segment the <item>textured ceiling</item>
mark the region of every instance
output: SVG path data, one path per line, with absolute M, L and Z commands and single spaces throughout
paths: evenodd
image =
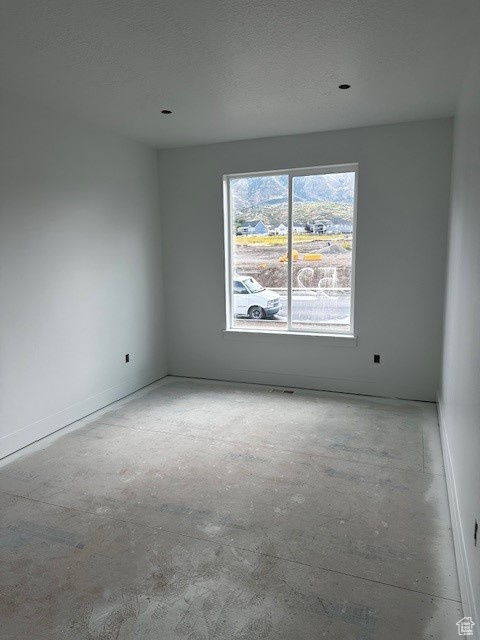
M 0 0 L 0 75 L 2 87 L 135 138 L 162 147 L 289 134 L 436 117 L 453 114 L 465 65 L 466 43 L 472 35 L 474 0 Z M 340 82 L 353 85 L 347 92 L 337 89 Z M 159 112 L 168 107 L 174 114 L 166 117 Z

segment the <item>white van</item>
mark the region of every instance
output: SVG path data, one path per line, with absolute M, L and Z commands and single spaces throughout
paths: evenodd
M 249 276 L 234 276 L 233 281 L 233 314 L 236 316 L 247 316 L 253 319 L 261 319 L 274 316 L 281 308 L 280 298 L 278 294 L 262 286 L 253 278 Z

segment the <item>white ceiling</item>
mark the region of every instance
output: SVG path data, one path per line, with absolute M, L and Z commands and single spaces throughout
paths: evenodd
M 164 147 L 317 131 L 445 116 L 453 114 L 465 66 L 466 44 L 472 34 L 475 0 L 1 0 L 0 74 L 2 87 L 156 146 Z M 353 85 L 347 92 L 337 89 L 340 82 Z M 162 116 L 160 110 L 170 108 L 174 115 Z

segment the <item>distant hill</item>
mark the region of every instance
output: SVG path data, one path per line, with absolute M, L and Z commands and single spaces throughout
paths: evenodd
M 338 224 L 353 219 L 354 173 L 341 173 L 298 177 L 294 179 L 294 206 L 293 217 L 295 225 L 316 219 L 327 218 Z M 241 224 L 247 221 L 260 218 L 268 225 L 274 226 L 288 219 L 288 177 L 281 175 L 233 179 L 231 185 L 235 224 Z

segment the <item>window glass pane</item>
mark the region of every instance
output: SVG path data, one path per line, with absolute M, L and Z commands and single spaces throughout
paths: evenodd
M 243 294 L 247 294 L 249 292 L 248 291 L 242 282 L 236 281 L 234 281 L 233 286 L 233 293 Z
M 288 238 L 288 175 L 257 176 L 235 178 L 229 179 L 230 195 L 230 208 L 232 236 L 232 279 L 235 284 L 232 288 L 232 312 L 231 327 L 264 330 L 286 330 L 288 268 L 286 258 Z M 246 293 L 239 293 L 239 284 L 246 289 Z
M 299 331 L 351 332 L 351 295 L 352 273 L 353 223 L 355 192 L 355 172 L 343 172 L 298 176 L 292 178 L 293 206 L 292 330 Z

